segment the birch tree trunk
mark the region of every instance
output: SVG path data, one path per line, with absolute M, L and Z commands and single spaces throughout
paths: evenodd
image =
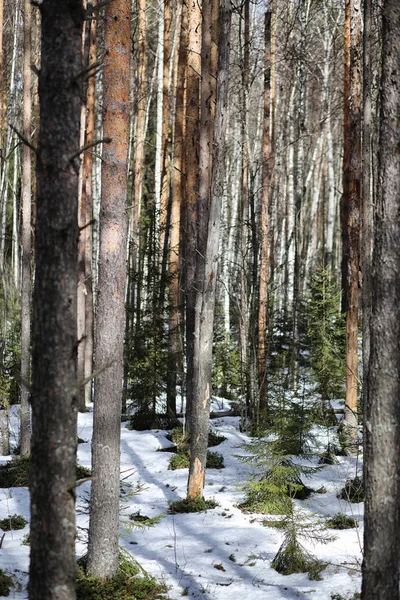
M 120 439 L 120 429 L 123 375 L 123 347 L 125 324 L 126 248 L 127 228 L 127 168 L 129 127 L 128 123 L 130 35 L 130 2 L 126 0 L 116 0 L 105 7 L 104 65 L 103 84 L 103 134 L 105 138 L 111 138 L 111 142 L 103 146 L 102 193 L 100 216 L 99 287 L 95 342 L 95 395 L 92 449 L 92 467 L 93 475 L 90 516 L 87 571 L 94 577 L 110 578 L 116 574 L 118 568 L 119 538 Z
M 30 536 L 31 546 L 29 596 L 30 600 L 73 600 L 75 596 L 76 577 L 75 532 L 75 508 L 77 416 L 76 399 L 77 382 L 76 373 L 76 305 L 78 214 L 79 133 L 80 123 L 81 91 L 79 76 L 82 71 L 81 42 L 83 18 L 83 8 L 80 0 L 71 0 L 67 3 L 56 0 L 44 0 L 41 5 L 42 25 L 42 60 L 39 81 L 40 105 L 40 128 L 37 165 L 37 220 L 35 246 L 36 281 L 33 302 L 32 402 L 31 493 L 31 523 Z
M 382 10 L 382 72 L 380 90 L 380 123 L 378 173 L 378 185 L 372 278 L 371 348 L 364 421 L 364 441 L 365 515 L 362 600 L 395 600 L 399 599 L 400 521 L 400 456 L 398 451 L 400 444 L 400 419 L 399 408 L 400 386 L 400 307 L 399 303 L 400 285 L 400 247 L 398 243 L 400 232 L 400 155 L 398 149 L 400 130 L 400 6 L 397 0 L 385 0 Z

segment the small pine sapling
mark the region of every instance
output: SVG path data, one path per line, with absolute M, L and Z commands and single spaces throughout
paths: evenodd
M 284 540 L 270 566 L 283 575 L 308 572 L 310 580 L 321 580 L 320 573 L 327 565 L 314 556 L 301 544 L 300 540 L 304 540 L 308 542 L 325 544 L 336 539 L 327 532 L 325 526 L 321 521 L 316 519 L 311 515 L 302 510 L 296 510 L 291 500 L 287 511 L 282 521 L 281 527 L 284 531 Z

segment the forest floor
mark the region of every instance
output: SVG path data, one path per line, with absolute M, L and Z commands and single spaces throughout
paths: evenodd
M 120 545 L 130 552 L 145 570 L 165 583 L 168 588 L 167 597 L 172 600 L 185 596 L 207 600 L 275 600 L 284 599 L 347 600 L 360 590 L 363 528 L 363 503 L 350 504 L 337 496 L 347 480 L 361 474 L 362 464 L 354 457 L 338 457 L 338 464 L 325 466 L 305 482 L 313 489 L 326 488 L 326 493 L 313 494 L 305 501 L 295 501 L 296 505 L 323 519 L 341 512 L 357 520 L 358 528 L 328 532 L 336 534 L 336 540 L 323 544 L 302 543 L 314 556 L 328 564 L 320 581 L 310 580 L 307 573 L 285 576 L 277 573 L 270 565 L 283 540 L 283 531 L 263 526 L 265 515 L 244 513 L 235 506 L 244 499 L 240 486 L 248 476 L 249 467 L 240 462 L 236 456 L 245 453 L 241 445 L 250 438 L 239 430 L 240 417 L 223 417 L 212 420 L 212 429 L 228 438 L 214 450 L 224 455 L 225 469 L 207 469 L 205 499 L 215 499 L 219 506 L 206 512 L 168 515 L 169 502 L 185 498 L 188 469 L 167 470 L 172 453 L 159 451 L 170 446 L 166 431 L 130 431 L 125 423 L 121 423 L 121 536 Z M 6 532 L 0 551 L 0 567 L 13 575 L 20 585 L 18 590 L 11 590 L 9 598 L 23 600 L 27 598 L 26 584 L 29 565 L 29 546 L 22 543 L 29 530 L 29 524 L 23 530 Z M 29 521 L 29 493 L 27 488 L 2 488 L 0 492 L 0 519 L 16 514 L 25 516 Z M 88 505 L 90 482 L 86 482 L 78 487 L 77 512 L 78 537 L 77 556 L 85 554 L 88 523 Z M 78 435 L 85 441 L 78 446 L 78 463 L 90 468 L 90 444 L 92 432 L 92 412 L 79 415 Z M 129 520 L 132 514 L 157 520 L 152 527 L 143 527 L 143 522 Z M 227 403 L 222 401 L 213 404 L 213 410 L 227 409 Z M 12 419 L 13 431 L 17 431 L 17 422 Z M 1 457 L 2 464 L 12 457 Z M 327 441 L 321 437 L 321 447 Z

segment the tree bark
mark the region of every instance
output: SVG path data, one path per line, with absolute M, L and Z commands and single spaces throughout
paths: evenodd
M 398 301 L 400 293 L 400 247 L 398 243 L 400 232 L 400 157 L 398 149 L 400 133 L 400 6 L 397 0 L 385 0 L 382 10 L 382 71 L 380 91 L 380 135 L 378 163 L 378 184 L 372 277 L 371 349 L 364 422 L 365 519 L 362 600 L 399 600 L 400 520 L 400 458 L 399 454 L 400 432 L 399 400 L 400 394 L 400 306 Z
M 92 448 L 92 467 L 93 475 L 89 532 L 88 561 L 87 570 L 94 577 L 111 578 L 118 570 L 119 536 L 120 439 L 120 427 L 123 377 L 123 347 L 125 324 L 126 246 L 127 232 L 127 166 L 129 129 L 128 125 L 130 34 L 130 2 L 126 0 L 115 0 L 105 8 L 105 20 L 103 94 L 103 136 L 111 139 L 111 143 L 104 145 L 102 169 L 102 197 L 100 215 L 99 288 L 95 341 L 95 388 L 94 421 Z
M 39 80 L 40 108 L 40 129 L 37 164 L 37 222 L 35 246 L 36 281 L 33 302 L 32 462 L 31 489 L 31 553 L 29 595 L 32 600 L 74 600 L 76 574 L 75 539 L 76 423 L 77 412 L 76 407 L 77 380 L 76 375 L 76 314 L 78 181 L 79 163 L 78 157 L 81 97 L 81 84 L 79 76 L 82 70 L 81 43 L 83 12 L 81 0 L 60 1 L 56 0 L 44 0 L 41 5 L 42 23 L 42 62 Z
M 188 498 L 193 499 L 202 497 L 204 487 L 210 406 L 213 332 L 216 284 L 218 268 L 221 210 L 223 202 L 225 175 L 226 136 L 228 106 L 231 8 L 230 0 L 214 1 L 211 6 L 209 14 L 203 9 L 203 42 L 206 36 L 205 51 L 212 53 L 213 49 L 209 35 L 214 30 L 216 36 L 217 8 L 219 4 L 219 24 L 220 28 L 217 84 L 216 91 L 216 107 L 214 131 L 210 134 L 213 140 L 212 173 L 206 171 L 211 180 L 210 208 L 207 220 L 207 235 L 204 262 L 203 279 L 200 290 L 197 292 L 196 307 L 199 311 L 199 346 L 200 352 L 196 377 L 195 403 L 192 409 L 192 419 L 190 449 L 190 461 L 188 485 Z M 208 71 L 201 76 L 213 77 L 214 73 Z M 213 69 L 213 58 L 210 57 L 209 69 Z M 213 42 L 217 44 L 217 36 Z
M 186 161 L 186 204 L 185 208 L 186 218 L 185 245 L 185 285 L 186 315 L 186 358 L 187 362 L 186 385 L 186 425 L 190 424 L 190 413 L 193 401 L 193 395 L 195 327 L 195 283 L 197 236 L 197 203 L 199 191 L 199 147 L 200 125 L 200 80 L 201 64 L 200 60 L 201 52 L 201 7 L 198 0 L 190 0 L 188 4 L 189 21 L 188 26 L 188 55 L 186 105 L 186 135 L 185 139 Z
M 273 163 L 270 132 L 271 124 L 271 11 L 266 11 L 265 16 L 265 30 L 264 35 L 265 39 L 264 76 L 264 101 L 262 155 L 262 190 L 260 224 L 260 244 L 261 248 L 260 253 L 258 309 L 258 368 L 259 390 L 259 407 L 260 413 L 265 413 L 267 409 L 267 383 L 266 360 L 266 338 L 268 295 L 267 289 L 268 277 L 268 262 L 269 228 L 268 218 L 269 214 L 269 202 L 272 190 L 271 186 Z
M 167 413 L 176 415 L 176 394 L 177 374 L 182 372 L 182 342 L 181 338 L 179 301 L 180 297 L 179 286 L 179 259 L 181 250 L 180 237 L 181 214 L 185 181 L 184 173 L 185 153 L 185 133 L 186 127 L 185 112 L 187 61 L 187 4 L 183 0 L 182 7 L 180 41 L 177 78 L 174 141 L 174 156 L 172 175 L 171 217 L 169 261 L 169 296 L 168 357 L 167 394 Z
M 346 452 L 353 453 L 357 452 L 357 421 L 358 371 L 358 295 L 360 251 L 360 221 L 361 199 L 361 127 L 362 105 L 362 82 L 361 78 L 362 68 L 362 23 L 361 4 L 360 0 L 350 0 L 351 17 L 350 28 L 350 121 L 349 139 L 350 147 L 348 214 L 347 230 L 348 234 L 347 277 L 347 286 L 346 345 L 346 389 L 344 427 L 343 431 L 346 448 Z
M 30 352 L 31 338 L 31 312 L 32 278 L 31 268 L 32 250 L 31 221 L 31 150 L 26 143 L 23 149 L 22 184 L 22 277 L 21 300 L 21 400 L 20 423 L 20 455 L 30 455 L 30 406 L 29 402 L 30 388 L 30 374 L 31 356 Z M 32 108 L 31 85 L 31 5 L 30 0 L 25 0 L 24 9 L 24 92 L 23 133 L 26 140 L 31 141 L 31 122 Z

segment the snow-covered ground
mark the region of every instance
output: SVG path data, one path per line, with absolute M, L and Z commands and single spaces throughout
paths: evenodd
M 347 599 L 360 589 L 363 527 L 363 504 L 350 504 L 336 497 L 346 480 L 361 472 L 361 463 L 350 457 L 338 457 L 339 464 L 325 467 L 306 482 L 314 489 L 325 487 L 326 494 L 313 494 L 306 502 L 296 501 L 297 505 L 323 517 L 344 513 L 356 519 L 359 525 L 357 529 L 332 532 L 337 534 L 336 540 L 324 545 L 304 544 L 314 555 L 330 565 L 322 572 L 322 581 L 311 581 L 307 574 L 279 575 L 270 565 L 283 539 L 282 531 L 262 526 L 262 515 L 243 514 L 235 505 L 244 498 L 238 487 L 246 478 L 247 467 L 238 461 L 236 455 L 244 452 L 239 446 L 249 438 L 239 430 L 239 417 L 221 417 L 212 421 L 212 429 L 228 438 L 215 449 L 224 456 L 225 468 L 221 470 L 207 470 L 205 498 L 213 498 L 219 503 L 218 507 L 203 513 L 168 515 L 169 502 L 185 498 L 188 470 L 167 470 L 172 453 L 157 451 L 171 445 L 164 431 L 129 431 L 124 422 L 121 426 L 121 476 L 125 485 L 121 503 L 121 545 L 129 551 L 148 572 L 164 581 L 168 587 L 168 598 L 176 600 L 183 595 L 206 600 L 258 600 L 301 599 L 330 600 L 334 593 Z M 21 589 L 11 591 L 9 598 L 25 600 L 30 548 L 21 542 L 30 529 L 26 526 L 23 530 L 6 533 L 0 552 L 0 568 L 11 572 L 21 584 Z M 15 513 L 29 518 L 29 494 L 26 488 L 0 489 L 0 520 Z M 77 519 L 78 531 L 77 556 L 86 552 L 85 541 L 88 524 L 88 496 L 90 481 L 78 487 Z M 79 414 L 78 436 L 87 441 L 78 445 L 78 460 L 80 464 L 90 467 L 90 443 L 92 432 L 92 413 Z M 136 512 L 149 517 L 160 517 L 153 527 L 145 529 L 133 528 L 128 516 Z M 11 457 L 1 457 L 3 462 Z

